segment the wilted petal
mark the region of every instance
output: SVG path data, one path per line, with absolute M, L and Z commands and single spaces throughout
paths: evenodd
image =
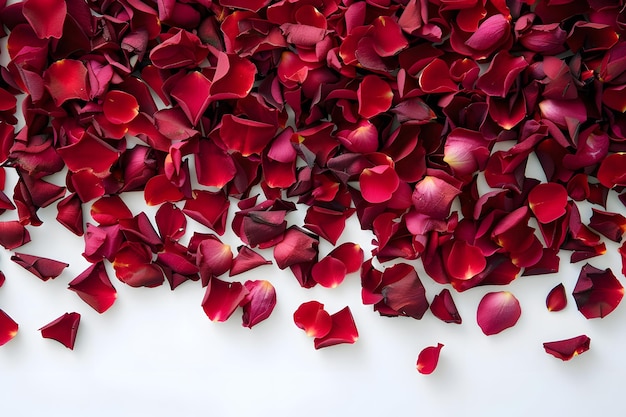
M 15 337 L 18 331 L 18 324 L 0 308 L 0 346 L 5 344 Z
M 477 313 L 477 320 L 478 324 L 485 335 L 493 335 L 513 326 L 516 324 L 521 314 L 521 310 L 519 302 L 510 292 L 505 291 L 487 293 L 481 300 L 478 306 Z
M 283 240 L 274 247 L 274 257 L 279 268 L 284 269 L 294 264 L 311 261 L 317 257 L 319 240 L 312 235 L 305 232 L 296 226 L 291 226 L 285 233 Z
M 359 115 L 368 119 L 373 117 L 388 110 L 391 106 L 393 98 L 393 93 L 388 83 L 379 77 L 374 75 L 366 75 L 363 79 L 357 90 L 357 96 L 359 105 L 358 110 Z
M 343 262 L 335 258 L 328 256 L 326 256 L 316 263 L 314 265 L 311 272 L 313 279 L 318 283 L 324 287 L 330 288 L 334 288 L 340 284 L 345 278 L 347 272 L 346 267 Z
M 251 328 L 260 322 L 266 319 L 271 315 L 276 303 L 276 293 L 274 288 L 270 282 L 265 280 L 257 281 L 245 281 L 244 286 L 248 292 L 243 306 L 242 326 Z
M 587 319 L 596 318 L 602 318 L 609 314 L 618 306 L 622 299 L 624 294 L 624 288 L 609 268 L 602 270 L 594 267 L 589 264 L 585 264 L 582 268 L 575 287 L 572 293 L 576 302 L 578 309 Z
M 226 321 L 243 302 L 248 294 L 248 290 L 239 282 L 226 282 L 213 277 L 209 282 L 201 305 L 205 313 L 211 321 L 221 322 Z
M 603 211 L 593 208 L 592 209 L 593 213 L 590 219 L 589 226 L 602 234 L 609 239 L 616 242 L 621 242 L 623 233 L 626 229 L 626 218 L 620 214 Z
M 596 176 L 599 182 L 606 187 L 610 189 L 616 186 L 622 186 L 626 185 L 626 153 L 616 153 L 606 157 L 601 163 Z
M 233 276 L 253 269 L 259 266 L 272 264 L 272 261 L 268 260 L 253 250 L 246 246 L 240 246 L 238 249 L 238 253 L 232 261 L 231 267 L 229 272 L 229 276 Z
M 316 337 L 314 340 L 315 349 L 319 349 L 339 344 L 346 343 L 352 344 L 356 342 L 358 338 L 358 333 L 355 322 L 349 307 L 345 307 L 345 308 L 330 316 L 332 323 L 330 331 L 324 337 Z
M 532 189 L 528 196 L 529 207 L 533 212 L 535 216 L 540 223 L 549 223 L 561 217 L 566 213 L 567 199 L 568 199 L 567 190 L 560 184 L 551 182 L 539 184 Z
M 332 320 L 330 314 L 324 309 L 324 305 L 316 301 L 309 301 L 300 305 L 293 315 L 294 322 L 296 326 L 304 330 L 308 336 L 318 338 L 326 336 L 330 332 L 332 325 Z
M 436 369 L 439 359 L 441 349 L 445 346 L 439 342 L 436 346 L 430 346 L 425 348 L 419 353 L 416 365 L 417 370 L 422 374 L 430 374 Z
M 572 338 L 558 341 L 542 343 L 546 352 L 564 361 L 567 361 L 589 350 L 590 346 L 590 338 L 586 334 Z
M 439 294 L 435 296 L 430 306 L 431 311 L 434 316 L 447 323 L 462 324 L 462 319 L 459 313 L 449 290 L 444 288 Z
M 91 266 L 69 283 L 69 289 L 77 293 L 80 298 L 92 307 L 99 313 L 103 313 L 111 307 L 117 298 L 117 294 L 115 289 L 109 279 L 103 261 L 99 261 Z
M 546 299 L 546 306 L 549 311 L 561 311 L 566 307 L 567 303 L 567 299 L 564 284 L 557 284 L 549 293 Z
M 56 340 L 71 350 L 73 350 L 78 329 L 80 321 L 80 314 L 75 312 L 70 313 L 66 313 L 38 330 L 42 333 L 42 337 Z
M 27 229 L 18 221 L 6 221 L 4 222 L 0 222 L 0 245 L 9 250 L 14 249 L 30 242 L 30 235 Z
M 87 83 L 87 69 L 81 61 L 70 59 L 62 59 L 51 64 L 45 72 L 44 77 L 45 85 L 53 99 L 56 106 L 61 106 L 66 100 L 74 99 L 89 100 L 89 91 Z
M 16 252 L 10 259 L 44 281 L 49 279 L 53 279 L 60 275 L 65 268 L 69 266 L 69 264 L 62 262 L 37 256 L 19 253 Z
M 114 90 L 109 90 L 106 94 L 103 100 L 103 112 L 108 121 L 114 124 L 123 124 L 131 122 L 139 113 L 139 105 L 136 98 L 130 94 L 122 91 Z
M 462 240 L 455 240 L 447 259 L 446 265 L 448 273 L 454 278 L 462 280 L 467 280 L 472 278 L 482 272 L 485 268 L 487 264 L 486 259 L 481 250 L 477 247 Z
M 389 200 L 394 192 L 398 189 L 399 183 L 399 179 L 397 174 L 392 167 L 385 165 L 378 165 L 374 167 L 364 169 L 359 177 L 359 181 L 362 195 L 365 200 L 371 203 L 381 203 Z
M 60 39 L 63 34 L 63 28 L 67 12 L 67 5 L 65 0 L 24 0 L 22 10 L 24 16 L 40 39 L 53 38 Z

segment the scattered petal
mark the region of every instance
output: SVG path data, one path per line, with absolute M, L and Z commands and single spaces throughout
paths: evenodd
M 69 283 L 69 289 L 77 293 L 79 297 L 93 308 L 99 313 L 103 313 L 111 307 L 117 298 L 117 293 L 110 281 L 106 272 L 103 260 L 93 264 L 82 273 Z
M 478 324 L 485 335 L 493 335 L 513 326 L 516 324 L 521 314 L 521 310 L 519 302 L 510 292 L 505 291 L 487 293 L 481 300 L 478 306 L 477 315 L 477 320 Z
M 227 320 L 242 303 L 246 298 L 248 294 L 248 290 L 239 282 L 228 282 L 220 280 L 217 278 L 212 278 L 208 283 L 204 297 L 202 301 L 202 308 L 211 321 L 222 322 Z
M 244 327 L 251 328 L 260 322 L 266 319 L 271 315 L 276 303 L 276 293 L 274 287 L 269 281 L 263 280 L 257 281 L 245 281 L 244 286 L 248 292 L 243 305 L 243 314 L 242 318 Z
M 358 333 L 355 322 L 349 307 L 346 307 L 330 316 L 332 324 L 329 332 L 325 336 L 317 337 L 314 340 L 315 349 L 319 349 L 339 344 L 345 343 L 352 344 L 356 342 L 358 338 Z
M 0 308 L 0 346 L 5 344 L 15 337 L 18 331 L 18 324 Z
M 586 334 L 572 338 L 558 341 L 542 343 L 546 352 L 564 361 L 567 361 L 589 350 L 590 346 L 590 338 Z
M 10 259 L 39 278 L 43 281 L 47 281 L 49 279 L 53 279 L 60 275 L 61 273 L 70 264 L 46 258 L 16 252 Z
M 436 346 L 430 346 L 425 348 L 419 353 L 416 365 L 418 371 L 422 374 L 431 374 L 436 368 L 438 364 L 441 349 L 445 346 L 439 342 Z
M 73 350 L 78 329 L 81 317 L 79 313 L 74 312 L 70 313 L 66 313 L 38 330 L 42 333 L 42 337 L 56 340 L 71 350 Z
M 618 306 L 622 299 L 624 294 L 624 288 L 614 275 L 610 268 L 603 270 L 594 267 L 589 264 L 585 264 L 582 268 L 572 294 L 576 302 L 578 309 L 587 319 L 596 318 L 602 318 L 609 314 Z
M 560 311 L 564 309 L 567 305 L 567 299 L 564 284 L 557 284 L 549 293 L 546 299 L 546 306 L 549 311 Z

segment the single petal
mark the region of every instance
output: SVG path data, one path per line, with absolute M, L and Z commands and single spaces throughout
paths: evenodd
M 626 153 L 616 153 L 608 156 L 602 160 L 596 176 L 599 182 L 604 186 L 610 189 L 618 185 L 621 186 L 626 185 Z
M 230 269 L 232 263 L 233 255 L 230 246 L 221 242 L 216 236 L 209 235 L 206 239 L 202 240 L 197 249 L 197 263 L 202 280 L 203 285 L 206 285 L 212 278 L 223 274 Z
M 253 250 L 246 246 L 240 246 L 238 249 L 238 253 L 232 261 L 231 267 L 229 272 L 229 276 L 233 276 L 253 269 L 259 266 L 272 264 L 272 261 L 268 260 Z
M 201 190 L 194 191 L 194 198 L 186 200 L 182 212 L 191 218 L 215 231 L 219 236 L 225 233 L 226 219 L 230 203 L 224 192 L 213 192 Z
M 176 81 L 176 83 L 170 94 L 174 97 L 193 126 L 197 125 L 202 115 L 209 105 L 209 91 L 212 83 L 199 71 L 192 71 Z
M 263 280 L 257 281 L 246 281 L 243 286 L 248 290 L 248 294 L 242 306 L 243 309 L 242 324 L 245 327 L 251 328 L 260 322 L 266 319 L 271 315 L 276 303 L 276 293 L 274 287 L 269 281 Z
M 566 307 L 567 303 L 567 299 L 564 285 L 561 283 L 554 287 L 549 293 L 546 299 L 546 306 L 549 311 L 561 311 Z
M 73 280 L 69 284 L 69 289 L 77 293 L 79 297 L 93 308 L 99 313 L 103 313 L 111 307 L 117 298 L 117 293 L 109 279 L 103 261 L 99 261 L 88 268 Z
M 340 284 L 345 278 L 347 270 L 343 262 L 335 258 L 328 256 L 326 256 L 316 263 L 314 265 L 311 272 L 313 279 L 318 283 L 324 287 L 330 288 L 334 288 Z
M 318 251 L 319 240 L 312 235 L 305 232 L 296 226 L 291 226 L 285 233 L 283 240 L 274 247 L 274 257 L 279 268 L 284 269 L 294 264 L 311 261 L 316 258 Z
M 27 229 L 18 221 L 5 221 L 0 223 L 0 245 L 9 250 L 14 249 L 30 242 L 30 235 Z
M 470 244 L 462 240 L 455 240 L 452 247 L 446 263 L 448 273 L 454 278 L 462 280 L 467 280 L 472 278 L 482 272 L 485 268 L 487 264 L 486 259 L 481 250 L 476 246 Z
M 40 39 L 52 38 L 59 39 L 63 36 L 63 28 L 67 12 L 67 5 L 65 0 L 24 0 L 22 8 L 22 13 Z
M 150 288 L 162 285 L 165 279 L 163 271 L 157 265 L 152 262 L 152 253 L 148 245 L 137 242 L 125 242 L 118 250 L 112 263 L 117 278 L 128 285 L 134 287 L 146 287 Z
M 486 72 L 479 77 L 476 84 L 477 88 L 481 89 L 488 95 L 492 96 L 505 97 L 508 93 L 519 74 L 527 68 L 528 64 L 523 56 L 515 56 L 511 55 L 506 51 L 499 51 L 493 58 Z
M 273 125 L 258 121 L 246 119 L 228 114 L 222 118 L 222 122 L 220 130 L 220 138 L 229 150 L 240 152 L 245 157 L 255 154 L 260 154 L 272 140 L 277 129 Z
M 80 99 L 85 101 L 89 101 L 89 89 L 87 83 L 87 69 L 81 61 L 70 59 L 62 59 L 51 64 L 44 74 L 45 85 L 53 99 L 56 106 L 60 106 L 66 101 L 72 99 Z
M 543 347 L 547 353 L 556 357 L 564 361 L 567 361 L 589 350 L 590 346 L 590 338 L 586 334 L 568 339 L 543 343 Z
M 477 320 L 478 324 L 485 335 L 493 335 L 513 326 L 516 324 L 521 314 L 521 310 L 519 302 L 512 293 L 505 291 L 487 293 L 481 300 L 478 306 L 477 313 Z
M 433 298 L 430 308 L 434 316 L 447 323 L 462 324 L 462 319 L 452 298 L 450 291 L 447 289 L 443 289 L 440 293 Z
M 69 264 L 62 262 L 37 256 L 19 253 L 16 252 L 10 259 L 39 278 L 43 281 L 47 281 L 49 279 L 53 279 L 60 275 L 65 268 L 69 266 Z
M 5 344 L 15 337 L 18 331 L 18 324 L 0 308 L 0 346 Z
M 533 187 L 528 196 L 529 207 L 533 212 L 535 216 L 540 223 L 549 223 L 565 215 L 568 197 L 566 188 L 557 183 L 549 182 L 551 183 L 543 183 Z
M 246 97 L 252 90 L 257 72 L 257 67 L 249 60 L 234 54 L 219 53 L 214 77 L 210 86 L 210 101 L 230 99 L 237 99 Z
M 425 176 L 422 180 L 417 183 L 412 194 L 412 200 L 417 212 L 433 217 L 442 219 L 448 216 L 453 201 L 460 192 L 455 186 L 438 177 L 432 176 Z
M 621 242 L 624 231 L 626 231 L 626 217 L 625 217 L 618 213 L 614 213 L 598 210 L 599 209 L 592 208 L 593 213 L 590 219 L 589 226 L 599 232 L 610 240 L 617 242 Z
M 296 326 L 304 330 L 308 336 L 318 338 L 326 336 L 330 332 L 332 325 L 332 320 L 330 314 L 324 309 L 324 305 L 316 301 L 310 301 L 301 304 L 293 315 L 294 322 Z
M 379 56 L 384 57 L 389 57 L 397 54 L 404 49 L 408 47 L 409 44 L 396 20 L 388 16 L 380 16 L 374 20 L 372 24 L 373 27 L 372 38 L 375 42 L 374 45 L 374 49 Z
M 378 165 L 374 167 L 364 169 L 359 177 L 359 182 L 363 198 L 370 203 L 381 203 L 389 200 L 394 192 L 398 189 L 399 183 L 399 178 L 393 168 L 387 165 Z
M 365 118 L 371 118 L 379 114 L 387 111 L 391 106 L 393 98 L 393 93 L 388 83 L 379 77 L 374 75 L 368 75 L 363 78 L 357 90 L 357 96 L 359 105 L 358 110 L 359 115 Z
M 175 204 L 165 203 L 157 210 L 155 217 L 156 224 L 160 234 L 163 239 L 168 238 L 168 239 L 177 240 L 181 238 L 185 233 L 187 221 L 185 215 Z
M 385 304 L 398 314 L 412 317 L 416 319 L 421 319 L 429 306 L 425 293 L 425 289 L 416 271 L 411 265 L 400 263 L 386 269 L 383 273 L 383 285 L 387 281 L 389 284 L 384 285 L 381 291 Z
M 609 268 L 602 270 L 594 267 L 589 264 L 585 264 L 582 268 L 572 294 L 573 295 L 579 311 L 588 319 L 595 318 L 602 318 L 609 314 L 618 306 L 622 299 L 624 294 L 624 288 Z
M 602 96 L 602 102 L 608 107 L 619 112 L 624 113 L 626 112 L 626 101 L 624 91 L 626 87 L 625 85 L 619 85 L 621 86 L 609 87 L 604 89 Z
M 436 369 L 439 359 L 441 349 L 445 346 L 439 342 L 436 346 L 430 346 L 425 348 L 419 353 L 416 365 L 417 370 L 422 374 L 430 374 Z
M 351 242 L 347 242 L 338 246 L 331 251 L 328 256 L 339 260 L 346 266 L 346 273 L 353 273 L 358 271 L 361 267 L 364 257 L 364 252 L 360 245 Z
M 104 226 L 118 224 L 120 219 L 130 219 L 133 217 L 132 213 L 124 201 L 117 195 L 113 195 L 111 196 L 106 196 L 99 199 L 92 204 L 90 211 L 91 216 L 95 221 Z
M 136 98 L 130 94 L 123 91 L 113 90 L 109 90 L 106 94 L 103 100 L 103 112 L 106 118 L 113 124 L 123 124 L 131 122 L 139 113 L 139 105 Z
M 340 237 L 344 230 L 345 226 L 346 216 L 347 216 L 346 211 L 342 212 L 328 209 L 323 207 L 314 206 L 310 206 L 307 210 L 304 221 L 305 221 L 304 227 L 324 238 L 334 245 Z M 350 214 L 353 212 L 349 211 L 347 213 Z
M 74 312 L 70 313 L 66 313 L 38 330 L 42 333 L 42 337 L 56 340 L 71 350 L 73 350 L 81 317 L 79 313 Z
M 358 339 L 358 333 L 355 322 L 349 307 L 346 307 L 330 316 L 332 323 L 330 331 L 324 337 L 316 337 L 314 340 L 315 349 L 319 349 L 343 343 L 354 344 Z
M 220 280 L 217 278 L 212 278 L 209 282 L 203 299 L 201 304 L 205 313 L 211 321 L 221 322 L 226 321 L 243 302 L 248 294 L 248 290 L 239 282 L 228 282 Z
M 419 85 L 424 92 L 430 94 L 435 94 L 456 92 L 458 89 L 458 85 L 451 79 L 450 70 L 447 63 L 441 59 L 435 58 L 421 71 L 418 77 Z
M 180 189 L 173 184 L 167 177 L 165 174 L 160 174 L 149 179 L 145 186 L 144 195 L 145 200 L 148 205 L 153 206 L 161 204 L 165 202 L 174 202 L 182 200 L 184 196 Z
M 84 233 L 82 203 L 79 197 L 76 193 L 72 193 L 57 204 L 57 208 L 58 212 L 56 218 L 59 223 L 78 236 L 82 236 Z
M 501 14 L 495 14 L 483 21 L 475 32 L 469 37 L 465 43 L 469 47 L 478 51 L 483 51 L 491 49 L 509 36 L 510 26 L 509 21 Z

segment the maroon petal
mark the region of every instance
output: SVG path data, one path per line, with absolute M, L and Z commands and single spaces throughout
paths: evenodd
M 430 374 L 436 369 L 439 359 L 441 349 L 445 346 L 439 342 L 436 346 L 430 346 L 425 348 L 419 353 L 416 365 L 417 370 L 422 374 Z
M 492 96 L 505 97 L 508 93 L 517 77 L 528 65 L 524 57 L 511 55 L 506 51 L 501 51 L 494 56 L 487 71 L 478 78 L 476 86 L 482 90 L 488 95 Z
M 6 221 L 4 222 L 0 222 L 0 245 L 9 250 L 14 249 L 30 242 L 30 235 L 27 229 L 18 221 Z
M 0 308 L 0 346 L 5 344 L 15 337 L 18 331 L 18 324 L 9 316 L 2 310 Z
M 417 273 L 413 267 L 407 264 L 400 263 L 386 269 L 383 274 L 383 281 L 392 282 L 383 287 L 381 292 L 384 299 L 384 303 L 398 314 L 412 317 L 416 319 L 421 319 L 429 306 L 428 302 L 425 295 L 425 289 Z
M 80 298 L 92 307 L 99 313 L 103 313 L 111 307 L 117 298 L 117 294 L 109 279 L 105 269 L 104 262 L 100 261 L 92 265 L 82 273 L 69 283 L 69 289 L 76 292 Z
M 133 287 L 148 287 L 150 288 L 162 285 L 165 279 L 163 272 L 158 266 L 152 263 L 152 253 L 148 245 L 136 242 L 125 242 L 117 252 L 112 265 L 119 280 Z
M 616 153 L 606 157 L 601 163 L 597 173 L 597 178 L 600 183 L 609 189 L 614 187 L 617 185 L 621 186 L 626 185 L 626 153 Z
M 477 247 L 461 240 L 455 240 L 447 259 L 446 265 L 448 273 L 454 278 L 462 280 L 469 280 L 483 271 L 487 264 L 486 259 L 481 250 Z
M 238 253 L 232 261 L 231 267 L 229 272 L 229 276 L 233 276 L 253 269 L 259 266 L 272 264 L 271 260 L 268 260 L 253 250 L 246 246 L 240 246 L 238 249 Z
M 622 113 L 626 113 L 626 105 L 625 92 L 626 86 L 622 84 L 621 86 L 611 87 L 605 88 L 602 95 L 602 102 L 608 107 Z
M 194 71 L 187 74 L 183 77 L 177 80 L 175 85 L 171 92 L 171 96 L 175 98 L 181 107 L 183 111 L 193 126 L 197 125 L 202 115 L 209 105 L 209 91 L 212 83 L 199 71 Z
M 576 337 L 558 341 L 542 343 L 546 352 L 564 361 L 567 361 L 589 350 L 590 346 L 590 338 L 584 334 Z
M 443 289 L 439 294 L 435 296 L 430 306 L 431 311 L 434 316 L 447 323 L 462 324 L 462 319 L 452 298 L 450 291 L 447 289 Z
M 225 231 L 226 224 L 226 217 L 228 213 L 228 209 L 230 204 L 228 199 L 223 192 L 198 191 L 198 190 L 194 192 L 194 198 L 186 201 L 182 212 L 191 218 L 215 231 L 218 235 L 222 235 Z
M 581 124 L 587 120 L 587 111 L 585 106 L 581 99 L 571 100 L 559 100 L 547 99 L 542 101 L 538 104 L 541 111 L 541 115 L 563 129 L 567 129 L 572 120 Z
M 345 278 L 347 272 L 346 267 L 343 262 L 335 258 L 328 256 L 326 256 L 318 262 L 314 264 L 311 273 L 314 280 L 324 287 L 330 288 L 334 288 L 340 284 Z
M 78 236 L 82 236 L 84 233 L 82 203 L 79 197 L 76 193 L 72 193 L 57 204 L 57 208 L 58 212 L 56 218 L 59 223 Z
M 35 32 L 40 39 L 54 38 L 59 39 L 62 37 L 64 24 L 67 13 L 67 5 L 65 0 L 24 0 L 22 10 L 24 16 Z
M 338 246 L 331 251 L 328 256 L 339 260 L 346 266 L 346 273 L 351 273 L 356 272 L 360 269 L 363 262 L 364 255 L 363 250 L 358 244 L 347 242 Z
M 363 79 L 357 90 L 357 96 L 359 105 L 358 112 L 361 116 L 368 119 L 373 117 L 388 110 L 391 106 L 393 98 L 393 93 L 388 83 L 377 76 L 373 75 L 366 75 Z
M 79 313 L 74 312 L 70 313 L 66 313 L 38 330 L 42 333 L 42 337 L 56 340 L 71 350 L 73 350 L 78 329 L 81 317 Z
M 87 69 L 81 61 L 70 59 L 64 59 L 55 62 L 49 66 L 44 75 L 45 85 L 53 99 L 56 106 L 61 106 L 66 100 L 74 99 L 89 100 L 89 91 L 87 83 Z
M 368 168 L 364 169 L 359 177 L 359 182 L 361 189 L 361 193 L 364 199 L 371 203 L 381 203 L 389 200 L 394 192 L 398 189 L 399 183 L 399 179 L 397 174 L 392 167 L 385 165 L 379 165 L 372 168 Z
M 162 238 L 166 238 L 174 240 L 180 239 L 185 233 L 187 221 L 185 216 L 179 208 L 173 204 L 166 203 L 160 206 L 155 216 L 156 225 Z
M 279 268 L 284 269 L 292 265 L 299 263 L 308 262 L 314 260 L 318 253 L 318 249 L 319 240 L 296 226 L 291 226 L 285 233 L 283 240 L 274 247 L 274 257 Z
M 226 282 L 213 277 L 209 282 L 201 305 L 205 313 L 211 321 L 223 322 L 227 320 L 242 303 L 246 298 L 248 291 L 240 282 Z
M 324 309 L 324 305 L 316 301 L 309 301 L 300 305 L 293 315 L 294 322 L 296 326 L 304 330 L 308 336 L 318 338 L 326 336 L 330 332 L 332 325 L 332 320 L 330 314 Z
M 69 264 L 62 262 L 46 258 L 16 252 L 10 259 L 44 281 L 49 279 L 53 279 L 60 275 L 65 268 L 69 266 Z
M 602 318 L 609 314 L 618 306 L 622 299 L 624 294 L 624 288 L 614 275 L 610 268 L 603 270 L 594 267 L 589 264 L 585 264 L 582 268 L 575 287 L 572 293 L 576 302 L 578 309 L 587 319 L 596 318 Z
M 477 315 L 477 320 L 478 324 L 485 335 L 493 335 L 513 326 L 516 324 L 521 314 L 521 309 L 518 300 L 508 291 L 488 292 L 481 300 L 478 306 Z
M 135 97 L 123 91 L 112 90 L 107 92 L 103 100 L 103 112 L 105 116 L 111 123 L 118 124 L 123 124 L 131 122 L 139 113 L 139 105 Z
M 349 307 L 345 307 L 345 308 L 330 316 L 332 323 L 330 331 L 325 336 L 315 338 L 314 341 L 315 349 L 319 349 L 339 344 L 345 343 L 352 344 L 356 342 L 358 338 L 358 332 L 351 312 Z
M 602 211 L 592 208 L 593 213 L 590 219 L 589 226 L 599 232 L 606 237 L 616 242 L 621 242 L 623 233 L 626 229 L 626 218 L 620 214 Z
M 251 328 L 260 322 L 266 319 L 271 315 L 276 303 L 276 293 L 274 288 L 270 282 L 265 280 L 258 281 L 245 281 L 244 286 L 248 292 L 245 300 L 245 304 L 242 305 L 243 309 L 242 323 L 244 327 Z
M 567 303 L 567 299 L 564 284 L 557 284 L 549 293 L 546 299 L 546 306 L 549 311 L 561 311 L 566 307 Z
M 563 216 L 566 212 L 567 200 L 568 198 L 567 191 L 562 185 L 555 183 L 543 183 L 534 187 L 530 192 L 528 196 L 529 207 L 533 212 L 540 223 L 549 223 Z

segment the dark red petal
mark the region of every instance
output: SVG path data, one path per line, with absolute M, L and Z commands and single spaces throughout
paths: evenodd
M 374 45 L 374 49 L 377 54 L 382 57 L 387 57 L 395 55 L 404 49 L 408 47 L 408 42 L 396 20 L 388 16 L 380 16 L 373 21 L 373 28 L 372 39 L 375 41 Z
M 564 361 L 567 361 L 589 350 L 590 346 L 590 338 L 586 334 L 572 338 L 558 341 L 542 343 L 546 352 Z
M 421 89 L 425 92 L 431 94 L 456 92 L 458 89 L 458 85 L 450 78 L 450 70 L 446 62 L 438 58 L 436 58 L 431 62 L 421 71 L 418 79 Z
M 356 342 L 358 338 L 358 333 L 355 322 L 349 307 L 345 307 L 345 308 L 330 316 L 332 323 L 330 331 L 324 337 L 316 337 L 314 340 L 315 349 L 319 349 L 339 344 L 346 343 L 352 344 Z
M 346 242 L 333 249 L 328 255 L 341 261 L 345 265 L 347 273 L 351 273 L 356 272 L 360 269 L 363 262 L 364 255 L 363 250 L 357 243 Z
M 1 288 L 4 283 L 6 279 L 5 275 L 1 270 L 0 273 L 0 286 Z
M 18 331 L 18 324 L 0 308 L 0 346 L 5 344 L 15 337 Z
M 100 198 L 92 204 L 90 211 L 92 218 L 101 225 L 107 226 L 116 224 L 123 219 L 130 219 L 133 217 L 132 213 L 124 201 L 118 195 L 113 195 Z
M 144 191 L 144 197 L 147 204 L 153 206 L 161 204 L 165 202 L 174 202 L 182 200 L 184 196 L 180 189 L 173 184 L 164 173 L 150 178 L 146 184 Z
M 277 128 L 273 125 L 258 121 L 245 119 L 227 114 L 222 119 L 222 123 L 220 131 L 220 138 L 229 150 L 240 152 L 242 156 L 247 157 L 253 154 L 259 154 L 263 151 L 273 138 Z
M 46 258 L 16 252 L 10 259 L 44 281 L 55 278 L 60 275 L 65 268 L 69 266 L 69 264 L 62 262 Z
M 430 306 L 431 311 L 434 316 L 447 323 L 462 324 L 462 319 L 458 312 L 457 308 L 448 289 L 443 289 L 439 294 L 435 296 Z
M 512 293 L 505 291 L 487 293 L 481 300 L 478 306 L 477 313 L 477 320 L 478 324 L 485 335 L 493 335 L 513 326 L 516 324 L 521 314 L 521 310 L 519 302 Z
M 546 306 L 549 311 L 561 311 L 566 307 L 567 303 L 567 299 L 564 285 L 561 283 L 554 287 L 549 293 L 546 299 Z
M 610 108 L 622 113 L 626 113 L 626 104 L 625 93 L 626 85 L 620 85 L 620 86 L 605 88 L 603 92 L 602 99 L 603 103 Z
M 48 324 L 39 329 L 42 335 L 42 337 L 56 340 L 71 350 L 73 350 L 78 329 L 81 317 L 79 313 L 74 312 L 70 313 L 66 313 Z
M 602 318 L 609 314 L 618 306 L 622 299 L 624 294 L 624 288 L 609 268 L 602 270 L 594 267 L 589 264 L 585 264 L 582 268 L 575 287 L 572 293 L 576 302 L 578 309 L 587 319 L 596 318 Z
M 4 222 L 0 222 L 0 245 L 9 250 L 14 249 L 30 242 L 30 235 L 27 229 L 18 221 L 6 221 Z
M 248 292 L 245 302 L 242 306 L 243 307 L 242 326 L 251 328 L 260 322 L 266 319 L 271 315 L 276 303 L 276 293 L 274 288 L 270 282 L 265 280 L 257 281 L 245 281 L 244 286 Z
M 139 113 L 139 105 L 135 97 L 125 92 L 116 90 L 112 90 L 107 92 L 103 100 L 103 112 L 105 116 L 111 123 L 118 124 L 123 124 L 131 122 Z
M 24 16 L 40 39 L 53 38 L 60 39 L 63 34 L 63 28 L 67 12 L 67 5 L 65 0 L 24 0 L 22 10 Z
M 49 66 L 44 75 L 45 85 L 53 99 L 56 106 L 61 106 L 66 100 L 73 99 L 89 100 L 89 91 L 87 83 L 87 69 L 81 61 L 70 59 L 64 59 L 55 62 Z
M 119 280 L 133 287 L 155 287 L 163 284 L 165 278 L 162 270 L 156 265 L 152 263 L 152 253 L 148 245 L 137 242 L 125 242 L 119 249 L 116 254 L 112 265 Z
M 592 208 L 593 213 L 590 219 L 589 226 L 599 232 L 606 237 L 616 242 L 620 242 L 623 234 L 626 229 L 626 218 L 620 214 L 602 211 Z
M 69 289 L 76 292 L 80 298 L 92 307 L 99 313 L 103 313 L 111 307 L 117 298 L 117 294 L 115 289 L 109 279 L 103 262 L 99 261 L 88 268 L 73 280 L 69 284 Z
M 387 165 L 379 165 L 372 168 L 368 168 L 364 169 L 359 177 L 359 182 L 363 198 L 370 203 L 381 203 L 389 200 L 394 192 L 398 189 L 399 183 L 399 178 L 393 168 Z
M 91 135 L 86 134 L 77 141 L 68 146 L 57 148 L 59 154 L 63 159 L 68 168 L 73 172 L 77 172 L 83 170 L 90 170 L 96 173 L 108 173 L 111 167 L 119 158 L 119 151 L 104 141 Z M 100 158 L 91 158 L 92 155 L 98 155 Z
M 346 267 L 343 262 L 335 258 L 328 256 L 326 256 L 318 262 L 314 264 L 311 273 L 314 280 L 324 287 L 330 288 L 334 288 L 340 284 L 345 278 L 347 272 Z
M 428 309 L 429 305 L 425 295 L 425 289 L 417 273 L 413 267 L 407 264 L 400 263 L 386 269 L 383 274 L 383 283 L 390 283 L 383 286 L 381 292 L 384 299 L 384 303 L 398 314 L 412 317 L 420 320 Z
M 563 216 L 566 212 L 567 200 L 568 198 L 567 191 L 562 185 L 555 183 L 543 183 L 534 187 L 530 192 L 528 196 L 529 207 L 533 212 L 540 223 L 549 223 Z
M 461 191 L 444 180 L 434 176 L 426 176 L 419 182 L 415 186 L 412 196 L 413 203 L 417 212 L 436 218 L 442 219 L 448 216 L 453 201 Z
M 391 106 L 393 98 L 393 93 L 388 83 L 377 76 L 373 75 L 366 75 L 363 79 L 357 90 L 357 96 L 359 105 L 358 110 L 359 115 L 368 119 L 373 117 L 388 110 Z
M 238 249 L 238 254 L 232 261 L 231 267 L 229 272 L 229 276 L 233 276 L 250 270 L 263 265 L 269 265 L 273 263 L 269 260 L 267 260 L 262 256 L 253 250 L 246 246 L 240 246 Z
M 183 210 L 184 213 L 191 218 L 215 231 L 219 236 L 225 233 L 226 219 L 230 203 L 224 192 L 213 192 L 201 190 L 196 190 L 194 193 L 194 198 L 186 200 Z
M 57 204 L 57 208 L 58 212 L 56 218 L 59 223 L 78 236 L 82 236 L 84 233 L 82 203 L 79 197 L 76 193 L 72 193 Z
M 621 186 L 626 185 L 626 153 L 616 153 L 606 157 L 601 163 L 597 173 L 597 179 L 601 184 L 610 189 L 617 185 Z
M 285 233 L 283 240 L 274 247 L 274 257 L 279 268 L 284 269 L 294 264 L 311 261 L 317 257 L 319 240 L 315 237 L 305 232 L 296 226 L 291 226 Z
M 202 302 L 202 307 L 205 313 L 211 321 L 221 322 L 226 321 L 243 302 L 248 294 L 248 290 L 239 282 L 226 282 L 213 277 L 209 282 Z
M 485 268 L 487 264 L 486 259 L 481 250 L 477 247 L 461 240 L 455 240 L 447 259 L 446 265 L 448 273 L 454 278 L 462 280 L 467 280 L 472 278 L 482 272 Z
M 308 336 L 318 338 L 326 336 L 330 332 L 332 325 L 332 320 L 330 314 L 324 309 L 324 305 L 316 301 L 309 301 L 300 305 L 293 315 L 294 322 L 296 326 L 304 330 Z
M 210 88 L 210 101 L 230 99 L 237 99 L 245 97 L 250 93 L 254 84 L 257 71 L 256 66 L 249 60 L 236 55 L 221 53 L 218 56 L 216 70 Z
M 158 210 L 155 216 L 156 224 L 160 234 L 163 239 L 168 238 L 168 239 L 177 240 L 181 238 L 185 233 L 187 221 L 185 216 L 179 208 L 173 204 L 168 203 L 164 203 Z
M 506 51 L 501 51 L 494 56 L 487 71 L 478 78 L 476 86 L 482 90 L 488 95 L 492 96 L 505 97 L 511 88 L 517 77 L 528 65 L 523 56 L 512 56 Z
M 171 92 L 171 96 L 175 98 L 185 114 L 193 126 L 197 125 L 200 118 L 209 105 L 209 90 L 211 86 L 211 82 L 199 71 L 194 71 L 189 73 L 177 80 L 175 85 Z
M 439 359 L 441 349 L 445 346 L 439 342 L 436 346 L 430 346 L 425 348 L 419 353 L 416 365 L 417 370 L 422 374 L 430 374 L 436 369 Z

